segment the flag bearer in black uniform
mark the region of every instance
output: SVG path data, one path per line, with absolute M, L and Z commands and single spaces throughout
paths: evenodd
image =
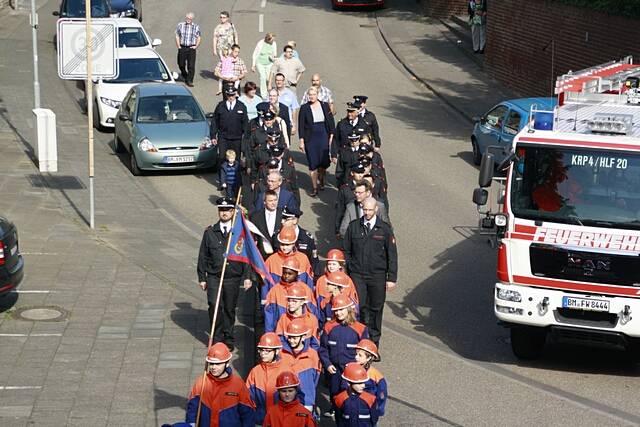
M 221 197 L 216 202 L 218 210 L 219 221 L 205 229 L 198 256 L 197 271 L 199 284 L 202 290 L 207 291 L 207 297 L 210 325 L 212 324 L 218 290 L 220 283 L 220 278 L 225 260 L 225 252 L 228 238 L 231 228 L 235 205 L 235 201 L 231 198 Z M 224 342 L 232 351 L 234 347 L 234 340 L 233 329 L 235 322 L 236 311 L 240 286 L 249 289 L 252 284 L 250 279 L 251 271 L 249 264 L 239 262 L 229 261 L 226 268 L 213 340 L 215 342 Z

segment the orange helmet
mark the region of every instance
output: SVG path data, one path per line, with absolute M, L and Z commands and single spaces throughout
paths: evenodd
M 342 294 L 341 294 L 334 296 L 332 299 L 332 311 L 334 311 L 354 306 L 354 302 L 347 296 Z
M 332 249 L 330 250 L 329 250 L 326 257 L 328 262 L 329 261 L 345 262 L 345 256 L 343 251 L 339 249 Z
M 309 330 L 305 321 L 301 318 L 296 318 L 287 325 L 284 335 L 287 336 L 303 336 L 307 334 Z
M 300 384 L 299 380 L 296 374 L 292 372 L 288 371 L 284 371 L 279 374 L 276 379 L 276 389 L 288 388 L 293 387 L 298 387 Z
M 351 362 L 346 364 L 345 368 L 342 374 L 342 378 L 347 381 L 351 383 L 363 383 L 369 380 L 368 374 L 364 367 L 362 367 L 359 363 L 355 362 Z
M 358 349 L 365 351 L 369 353 L 373 356 L 373 360 L 376 361 L 380 360 L 380 358 L 376 344 L 372 341 L 368 339 L 361 339 L 357 344 L 355 348 Z
M 300 299 L 304 300 L 307 298 L 306 293 L 304 287 L 305 285 L 299 282 L 296 282 L 286 288 L 286 299 Z
M 331 272 L 326 274 L 326 279 L 327 283 L 335 285 L 341 287 L 349 287 L 349 278 L 345 272 L 339 271 Z
M 294 257 L 287 257 L 284 262 L 282 266 L 283 270 L 285 268 L 296 271 L 299 273 L 301 272 L 301 269 L 299 261 Z
M 206 362 L 211 363 L 222 363 L 226 362 L 230 360 L 232 356 L 227 346 L 223 342 L 219 342 L 212 345 L 208 350 L 206 358 Z
M 291 226 L 284 226 L 278 234 L 278 241 L 283 244 L 295 244 L 297 240 L 296 232 L 295 227 Z
M 262 335 L 257 346 L 259 348 L 282 349 L 282 344 L 277 334 L 273 332 L 268 332 Z

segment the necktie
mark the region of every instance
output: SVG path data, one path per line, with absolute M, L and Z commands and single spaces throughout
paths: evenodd
M 223 236 L 225 236 L 226 237 L 228 233 L 228 230 L 226 226 L 223 226 L 222 230 L 223 232 Z
M 364 228 L 365 234 L 368 234 L 370 230 L 369 224 L 370 223 L 365 221 L 364 224 Z

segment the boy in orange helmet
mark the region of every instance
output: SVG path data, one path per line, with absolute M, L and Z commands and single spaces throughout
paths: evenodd
M 300 383 L 298 378 L 293 372 L 285 371 L 278 375 L 276 382 L 276 387 L 278 394 L 278 403 L 268 410 L 263 423 L 263 427 L 315 427 L 316 423 L 310 411 L 303 406 L 296 397 Z

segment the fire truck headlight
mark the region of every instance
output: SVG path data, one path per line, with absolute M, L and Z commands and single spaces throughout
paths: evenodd
M 505 227 L 507 224 L 507 219 L 506 215 L 501 214 L 497 214 L 494 219 L 495 221 L 495 225 L 499 227 Z
M 521 302 L 522 300 L 521 295 L 519 292 L 512 290 L 508 289 L 498 288 L 497 291 L 497 298 L 502 300 L 514 302 Z

